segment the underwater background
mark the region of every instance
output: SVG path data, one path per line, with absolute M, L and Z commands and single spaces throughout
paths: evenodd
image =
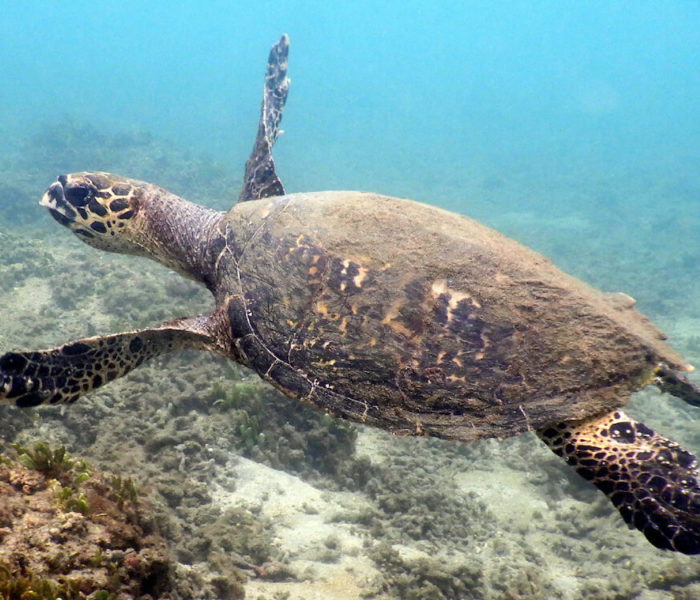
M 0 351 L 46 347 L 77 338 L 148 326 L 169 318 L 209 311 L 212 303 L 206 292 L 149 260 L 103 254 L 81 243 L 36 204 L 58 174 L 98 169 L 154 182 L 188 199 L 225 211 L 236 199 L 257 126 L 268 47 L 283 33 L 290 34 L 290 93 L 274 155 L 286 191 L 357 189 L 413 198 L 476 218 L 544 254 L 566 271 L 603 290 L 626 292 L 690 362 L 700 366 L 700 8 L 697 2 L 359 2 L 0 2 Z M 466 445 L 406 438 L 331 420 L 282 397 L 234 365 L 202 354 L 188 353 L 154 361 L 69 407 L 25 410 L 0 405 L 0 453 L 9 458 L 39 442 L 88 460 L 94 469 L 133 479 L 174 562 L 159 581 L 125 591 L 128 571 L 110 575 L 113 597 L 300 599 L 700 599 L 700 559 L 657 551 L 637 532 L 628 530 L 606 498 L 584 483 L 532 435 Z M 635 395 L 628 412 L 695 452 L 700 452 L 700 413 L 650 389 Z M 110 567 L 93 559 L 88 576 L 72 565 L 69 577 L 93 577 Z M 53 565 L 43 576 L 68 579 L 66 565 Z M 0 565 L 4 522 L 0 505 Z

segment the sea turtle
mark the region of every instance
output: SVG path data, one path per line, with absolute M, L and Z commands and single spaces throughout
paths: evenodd
M 56 348 L 31 352 L 9 352 L 0 357 L 0 399 L 22 406 L 68 402 L 128 372 L 154 356 L 190 347 L 224 355 L 246 366 L 286 394 L 334 415 L 402 434 L 434 436 L 466 442 L 491 437 L 502 438 L 532 430 L 559 456 L 607 495 L 628 524 L 641 530 L 654 546 L 690 554 L 700 553 L 700 490 L 695 456 L 620 411 L 631 393 L 649 384 L 699 407 L 700 390 L 677 372 L 692 369 L 663 342 L 665 336 L 633 308 L 634 300 L 623 294 L 604 294 L 559 271 L 547 259 L 473 220 L 432 206 L 372 193 L 343 191 L 285 194 L 271 156 L 288 90 L 286 71 L 288 40 L 284 35 L 272 48 L 267 69 L 259 129 L 238 202 L 226 214 L 189 203 L 155 185 L 100 172 L 61 175 L 40 200 L 55 219 L 97 249 L 147 256 L 206 286 L 216 298 L 213 314 L 173 320 L 152 328 L 75 341 Z

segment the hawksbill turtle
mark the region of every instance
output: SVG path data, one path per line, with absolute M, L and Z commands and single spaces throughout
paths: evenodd
M 503 438 L 534 429 L 548 447 L 608 496 L 628 524 L 642 531 L 654 546 L 690 554 L 700 553 L 700 490 L 695 456 L 621 412 L 631 393 L 650 384 L 699 407 L 700 390 L 679 373 L 692 368 L 664 343 L 665 336 L 634 308 L 632 299 L 622 294 L 604 294 L 561 272 L 542 256 L 474 220 L 426 204 L 370 193 L 339 191 L 286 194 L 271 157 L 288 91 L 287 64 L 288 40 L 285 35 L 271 48 L 258 131 L 237 203 L 226 214 L 192 204 L 155 185 L 100 172 L 61 175 L 40 200 L 56 220 L 96 249 L 150 257 L 209 288 L 217 305 L 211 314 L 173 320 L 152 328 L 83 339 L 47 350 L 7 353 L 0 357 L 0 399 L 21 407 L 73 402 L 80 396 L 127 373 L 154 356 L 193 347 L 226 356 L 248 367 L 287 395 L 334 415 L 401 434 L 423 435 L 468 442 L 484 438 Z

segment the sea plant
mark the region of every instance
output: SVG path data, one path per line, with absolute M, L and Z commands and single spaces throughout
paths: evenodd
M 98 548 L 94 555 L 87 560 L 87 564 L 92 567 L 98 567 L 102 565 L 105 559 L 104 555 L 101 548 Z
M 266 387 L 257 381 L 240 380 L 230 384 L 225 385 L 220 382 L 213 382 L 211 391 L 213 396 L 217 398 L 214 402 L 213 405 L 222 410 L 228 410 L 245 408 L 258 402 L 266 390 Z
M 250 415 L 247 411 L 243 411 L 241 419 L 236 428 L 239 439 L 247 451 L 251 451 L 256 446 L 264 444 L 266 437 L 260 425 L 257 415 Z
M 77 512 L 86 515 L 89 509 L 88 501 L 85 494 L 67 486 L 63 487 L 59 484 L 57 484 L 56 491 L 56 496 L 59 503 L 65 512 Z
M 42 578 L 30 573 L 23 575 L 15 575 L 4 565 L 0 564 L 0 599 L 5 600 L 79 600 L 84 597 L 80 592 L 80 581 L 68 581 L 58 584 L 48 579 Z
M 14 442 L 12 446 L 18 454 L 18 461 L 26 468 L 38 471 L 50 478 L 57 479 L 66 479 L 71 472 L 75 472 L 71 479 L 78 483 L 86 480 L 89 476 L 89 466 L 84 460 L 73 460 L 68 457 L 65 446 L 53 449 L 44 442 L 36 442 L 31 449 Z
M 83 581 L 79 579 L 72 579 L 59 583 L 30 573 L 22 575 L 15 575 L 4 565 L 0 564 L 0 599 L 5 600 L 82 600 L 86 597 L 81 591 Z M 107 590 L 102 589 L 94 592 L 92 597 L 96 600 L 115 600 L 117 595 Z
M 123 477 L 119 475 L 112 475 L 110 479 L 110 484 L 112 488 L 112 491 L 109 498 L 117 503 L 118 507 L 121 509 L 126 501 L 129 501 L 135 504 L 138 503 L 138 488 L 132 477 Z

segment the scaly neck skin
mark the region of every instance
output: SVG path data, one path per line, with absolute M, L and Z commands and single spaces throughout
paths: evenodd
M 144 196 L 138 201 L 139 207 L 135 217 L 142 229 L 144 253 L 184 276 L 202 282 L 211 289 L 213 285 L 213 262 L 210 250 L 210 241 L 224 213 L 189 202 L 157 186 L 149 185 L 144 191 Z

